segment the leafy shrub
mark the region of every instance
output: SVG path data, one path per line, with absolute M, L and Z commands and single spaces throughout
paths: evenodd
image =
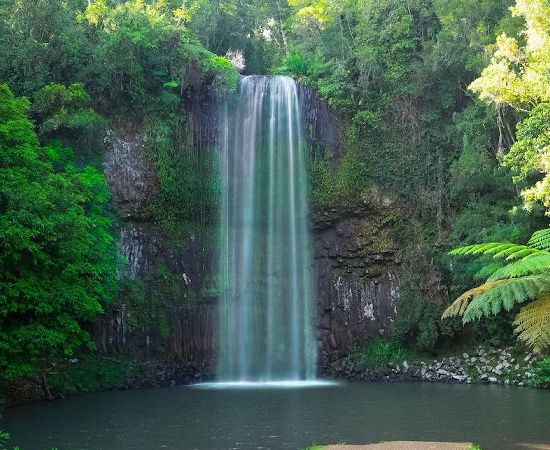
M 57 397 L 69 393 L 91 392 L 104 389 L 109 389 L 121 387 L 122 383 L 129 380 L 138 380 L 141 375 L 140 368 L 134 361 L 122 359 L 105 358 L 92 354 L 90 355 L 84 355 L 77 359 L 55 361 L 48 368 L 45 374 L 45 378 L 49 389 L 53 397 Z
M 379 337 L 376 337 L 369 340 L 365 343 L 357 342 L 351 346 L 348 355 L 344 360 L 344 364 L 348 364 L 352 362 L 356 362 L 368 368 L 380 368 L 386 366 L 390 363 L 399 363 L 406 359 L 410 359 L 414 356 L 399 342 L 385 340 Z
M 432 351 L 440 344 L 443 337 L 453 335 L 455 330 L 460 328 L 459 321 L 449 322 L 442 322 L 440 318 L 442 307 L 440 298 L 436 298 L 436 285 L 441 280 L 431 280 L 432 284 L 427 286 L 427 281 L 435 275 L 429 272 L 430 268 L 425 266 L 421 267 L 420 258 L 415 259 L 417 275 L 409 276 L 403 280 L 397 307 L 397 315 L 393 325 L 393 338 L 409 348 L 423 352 Z M 424 296 L 424 292 L 431 292 L 431 297 Z
M 73 138 L 80 134 L 92 132 L 104 126 L 104 119 L 91 108 L 91 99 L 80 83 L 73 83 L 67 87 L 61 84 L 51 83 L 38 90 L 35 94 L 31 112 L 38 122 L 39 135 L 43 137 L 66 135 Z
M 511 311 L 523 304 L 514 321 L 514 327 L 519 339 L 525 342 L 536 351 L 550 346 L 550 327 L 548 322 L 550 307 L 550 298 L 547 293 L 550 282 L 546 276 L 550 262 L 550 230 L 546 228 L 535 232 L 525 246 L 506 242 L 502 243 L 494 242 L 464 246 L 452 250 L 449 254 L 467 256 L 473 255 L 490 256 L 503 261 L 504 265 L 491 273 L 484 284 L 467 291 L 460 296 L 445 310 L 443 317 L 462 316 L 464 324 L 485 317 Z
M 3 430 L 0 430 L 0 449 L 5 449 L 5 447 L 7 444 L 10 438 L 10 434 Z
M 304 56 L 298 53 L 290 53 L 284 58 L 280 67 L 276 71 L 282 74 L 291 75 L 295 76 L 299 78 L 311 75 L 314 70 L 314 64 Z
M 213 78 L 212 87 L 214 93 L 218 95 L 222 95 L 233 92 L 236 90 L 238 78 L 237 70 L 227 58 L 211 54 L 213 55 L 203 60 L 202 65 L 203 70 L 207 76 L 211 76 Z
M 309 192 L 312 203 L 318 208 L 325 208 L 348 202 L 350 198 L 358 199 L 361 192 L 365 190 L 368 185 L 368 178 L 366 174 L 367 170 L 365 164 L 361 159 L 361 155 L 353 151 L 348 151 L 341 160 L 336 168 L 333 168 L 327 159 L 318 158 L 310 163 L 309 170 Z
M 94 346 L 84 325 L 101 313 L 104 305 L 113 299 L 117 284 L 116 275 L 117 261 L 116 246 L 111 231 L 111 221 L 105 213 L 109 193 L 103 176 L 93 167 L 85 167 L 81 172 L 74 169 L 72 150 L 56 145 L 40 147 L 32 124 L 27 116 L 29 103 L 25 98 L 15 98 L 6 84 L 0 86 L 0 214 L 0 277 L 3 281 L 0 290 L 0 378 L 12 378 L 37 373 L 45 359 L 57 357 L 69 357 L 82 346 Z
M 536 364 L 533 371 L 533 376 L 534 374 L 533 380 L 536 385 L 540 387 L 550 388 L 550 358 L 546 358 Z

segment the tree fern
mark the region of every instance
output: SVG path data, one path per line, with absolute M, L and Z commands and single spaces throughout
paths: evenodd
M 491 273 L 485 283 L 462 294 L 444 312 L 442 317 L 462 316 L 465 323 L 484 317 L 499 314 L 502 310 L 510 311 L 515 305 L 530 302 L 522 307 L 514 322 L 515 330 L 519 338 L 536 350 L 550 346 L 550 229 L 536 231 L 526 245 L 494 242 L 464 246 L 451 251 L 450 255 L 487 255 L 497 259 L 501 259 L 509 263 L 496 269 L 493 264 L 489 264 L 485 273 Z
M 541 250 L 530 246 L 508 243 L 490 242 L 492 243 L 479 244 L 475 244 L 456 248 L 448 253 L 451 255 L 458 255 L 462 256 L 473 255 L 489 255 L 497 258 L 501 258 L 509 261 L 531 255 L 536 255 L 542 252 Z
M 536 298 L 540 290 L 547 282 L 543 277 L 537 276 L 525 277 L 494 281 L 490 288 L 472 298 L 466 310 L 463 314 L 463 322 L 466 323 L 475 319 L 479 319 L 484 316 L 489 316 L 499 314 L 503 309 L 509 311 L 518 303 L 522 303 Z
M 464 293 L 453 302 L 444 312 L 442 317 L 445 318 L 459 315 L 463 316 L 468 308 L 470 303 L 472 299 L 478 296 L 495 287 L 495 286 L 504 282 L 503 280 L 499 280 L 491 283 L 485 283 Z
M 539 254 L 526 257 L 508 264 L 506 266 L 496 269 L 487 279 L 488 281 L 492 281 L 505 278 L 513 278 L 520 277 L 532 274 L 541 274 L 550 271 L 550 253 L 543 254 Z
M 502 268 L 502 263 L 498 262 L 493 262 L 495 263 L 486 264 L 479 269 L 474 275 L 474 279 L 480 280 L 481 279 L 489 279 L 498 269 Z
M 539 230 L 533 233 L 527 244 L 530 246 L 539 249 L 539 250 L 550 251 L 550 228 L 547 229 Z
M 524 341 L 536 350 L 539 350 L 546 347 L 550 347 L 550 293 L 545 293 L 536 300 L 521 308 L 514 321 L 515 329 L 518 334 L 518 338 Z

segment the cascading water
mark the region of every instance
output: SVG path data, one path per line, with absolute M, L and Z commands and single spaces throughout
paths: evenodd
M 239 93 L 225 104 L 221 117 L 222 221 L 222 276 L 224 284 L 220 307 L 218 382 L 265 382 L 287 380 L 306 380 L 315 378 L 316 352 L 311 279 L 311 251 L 307 220 L 308 212 L 306 189 L 305 149 L 296 83 L 289 77 L 248 76 L 241 79 Z

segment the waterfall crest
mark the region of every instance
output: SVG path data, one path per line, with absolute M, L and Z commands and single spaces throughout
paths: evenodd
M 289 77 L 246 76 L 241 80 L 239 92 L 222 107 L 220 137 L 222 184 L 222 242 L 221 273 L 224 280 L 219 311 L 219 330 L 218 381 L 269 381 L 315 379 L 316 352 L 312 284 L 312 263 L 308 222 L 306 155 L 296 83 Z

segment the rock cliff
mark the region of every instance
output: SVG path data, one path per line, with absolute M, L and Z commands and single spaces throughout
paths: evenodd
M 216 345 L 216 292 L 204 292 L 205 279 L 214 277 L 217 269 L 215 251 L 205 245 L 205 236 L 190 233 L 175 247 L 155 223 L 155 218 L 146 214 L 148 204 L 157 192 L 157 179 L 154 168 L 147 157 L 145 144 L 137 131 L 129 132 L 125 130 L 113 130 L 106 136 L 103 169 L 120 217 L 118 231 L 120 252 L 128 262 L 121 274 L 130 279 L 143 280 L 149 292 L 155 290 L 159 267 L 166 267 L 177 285 L 169 297 L 154 305 L 150 304 L 151 295 L 138 305 L 122 294 L 117 304 L 111 307 L 95 326 L 93 333 L 98 348 L 105 354 L 125 353 L 143 359 L 160 359 L 202 363 L 214 360 Z M 312 231 L 316 288 L 318 339 L 321 369 L 344 354 L 350 344 L 359 337 L 377 335 L 388 329 L 394 319 L 399 288 L 399 266 L 394 243 L 390 233 L 392 212 L 395 208 L 392 200 L 373 190 L 361 205 L 350 205 L 326 211 L 312 211 Z M 316 152 L 328 152 L 336 165 L 341 151 L 337 122 L 323 102 L 310 89 L 300 87 L 303 118 L 312 158 Z M 216 119 L 210 102 L 207 106 L 191 104 L 185 131 L 187 138 L 199 152 L 215 152 Z M 143 310 L 156 309 L 156 316 L 144 315 Z

